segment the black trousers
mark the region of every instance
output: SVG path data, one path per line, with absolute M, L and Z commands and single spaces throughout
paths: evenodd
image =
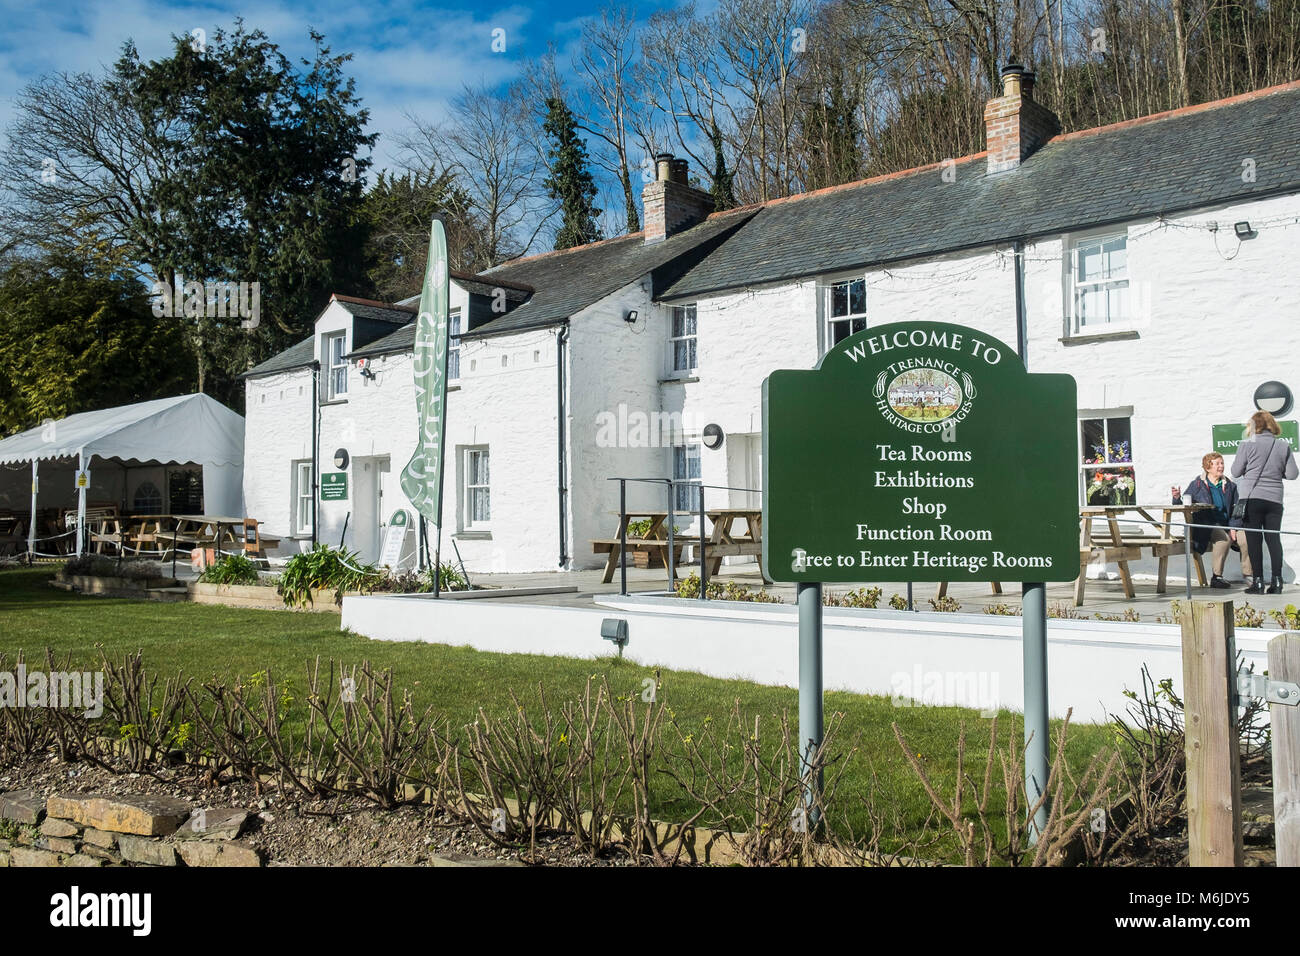
M 1277 532 L 1280 528 L 1283 511 L 1283 504 L 1263 499 L 1247 498 L 1244 522 L 1246 532 L 1248 551 L 1254 576 L 1264 577 L 1263 553 L 1263 541 L 1267 540 L 1272 577 L 1280 579 L 1282 575 L 1283 550 L 1280 535 L 1272 532 Z

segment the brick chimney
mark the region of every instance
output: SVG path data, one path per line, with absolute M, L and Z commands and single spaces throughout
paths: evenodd
M 666 153 L 656 155 L 656 179 L 643 188 L 644 243 L 659 242 L 701 221 L 714 211 L 714 200 L 710 194 L 693 188 L 687 184 L 687 161 Z
M 1009 63 L 1001 72 L 1003 96 L 990 100 L 985 109 L 986 139 L 988 152 L 987 169 L 990 174 L 1015 169 L 1032 153 L 1061 131 L 1059 121 L 1054 113 L 1033 100 L 1032 95 L 1036 74 L 1015 63 Z

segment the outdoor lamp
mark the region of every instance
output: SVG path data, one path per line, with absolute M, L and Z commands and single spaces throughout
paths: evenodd
M 1233 224 L 1234 231 L 1238 239 L 1242 240 L 1255 238 L 1257 234 L 1248 221 L 1240 221 Z
M 624 316 L 624 321 L 629 324 L 637 322 L 638 314 L 637 310 L 628 310 Z
M 723 429 L 718 424 L 709 424 L 704 427 L 702 434 L 703 445 L 711 450 L 716 450 L 722 446 L 725 436 Z
M 603 639 L 610 641 L 617 645 L 620 659 L 622 657 L 623 649 L 629 641 L 628 632 L 628 623 L 626 619 L 607 618 L 602 620 L 601 629 L 601 635 Z
M 1293 398 L 1291 391 L 1285 384 L 1277 381 L 1270 381 L 1262 384 L 1256 389 L 1253 397 L 1256 408 L 1277 416 L 1284 416 L 1292 410 Z
M 345 470 L 348 466 L 350 459 L 347 449 L 340 448 L 335 451 L 333 460 L 336 467 L 341 470 Z

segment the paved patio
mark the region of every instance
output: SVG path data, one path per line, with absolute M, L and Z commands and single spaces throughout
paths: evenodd
M 1134 580 L 1135 597 L 1126 598 L 1117 575 L 1114 580 L 1089 579 L 1083 606 L 1075 608 L 1073 581 L 1048 585 L 1048 607 L 1081 617 L 1120 615 L 1132 607 L 1146 622 L 1169 616 L 1171 600 L 1186 601 L 1186 590 L 1181 580 L 1171 578 L 1165 595 L 1156 594 L 1156 581 Z M 474 585 L 505 588 L 548 586 L 577 588 L 576 592 L 502 599 L 522 603 L 591 606 L 594 596 L 618 594 L 620 587 L 618 571 L 609 585 L 601 582 L 601 569 L 513 574 L 470 574 Z M 1286 584 L 1281 595 L 1244 595 L 1244 584 L 1230 577 L 1235 586 L 1227 591 L 1192 586 L 1193 600 L 1232 600 L 1238 608 L 1244 603 L 1264 613 L 1292 604 L 1300 605 L 1300 585 Z M 1018 612 L 1021 602 L 1020 584 L 1004 584 L 1002 595 L 994 595 L 985 582 L 952 582 L 947 595 L 960 603 L 962 611 L 980 613 L 985 607 L 1004 604 Z M 627 568 L 628 593 L 663 593 L 668 586 L 665 571 Z M 715 580 L 735 582 L 757 588 L 763 585 L 755 564 L 725 565 Z M 913 604 L 916 610 L 930 611 L 929 600 L 936 595 L 935 583 L 918 583 L 913 586 Z M 864 587 L 880 586 L 882 590 L 880 607 L 886 607 L 891 594 L 907 595 L 907 584 L 896 582 L 879 583 L 863 582 Z M 795 603 L 795 585 L 776 584 L 768 587 L 768 591 L 789 604 Z M 827 590 L 842 593 L 860 585 L 827 585 Z M 686 566 L 678 570 L 681 577 L 698 572 L 697 567 Z M 1277 627 L 1270 618 L 1265 627 Z

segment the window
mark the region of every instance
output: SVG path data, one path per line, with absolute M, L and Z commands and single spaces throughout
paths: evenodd
M 133 497 L 132 507 L 135 514 L 144 515 L 155 515 L 163 513 L 163 497 L 160 491 L 154 483 L 146 481 L 138 486 Z
M 491 515 L 490 502 L 490 481 L 489 450 L 485 447 L 467 448 L 464 453 L 464 476 L 463 523 L 465 530 L 485 530 L 489 524 Z
M 676 373 L 687 373 L 697 369 L 697 308 L 695 304 L 684 306 L 674 306 L 672 312 L 672 334 L 670 342 L 672 353 L 672 370 Z
M 866 327 L 866 301 L 865 278 L 854 278 L 832 283 L 827 289 L 825 349 L 829 349 L 851 335 L 864 331 Z
M 700 496 L 701 462 L 699 445 L 680 445 L 673 448 L 674 459 L 673 474 L 675 481 L 675 508 L 679 511 L 698 512 L 700 505 Z
M 461 332 L 461 318 L 460 309 L 449 312 L 449 346 L 447 362 L 448 380 L 453 381 L 459 379 L 459 336 Z
M 1091 505 L 1130 504 L 1135 501 L 1135 473 L 1130 418 L 1125 417 L 1082 419 L 1080 425 L 1082 465 L 1082 480 L 1085 503 Z
M 294 474 L 293 482 L 294 516 L 293 523 L 294 533 L 298 535 L 311 535 L 313 526 L 314 496 L 312 484 L 312 462 L 307 460 L 293 462 Z
M 344 356 L 346 349 L 346 334 L 342 332 L 325 336 L 325 350 L 327 372 L 326 401 L 332 401 L 340 399 L 347 394 L 347 374 L 348 368 Z
M 1129 324 L 1132 318 L 1129 306 L 1129 278 L 1127 266 L 1126 235 L 1115 235 L 1078 240 L 1075 244 L 1072 252 L 1073 288 L 1073 330 L 1075 334 L 1105 330 L 1106 326 Z
M 168 513 L 174 515 L 199 515 L 204 514 L 202 469 L 171 469 L 167 475 L 169 509 Z

